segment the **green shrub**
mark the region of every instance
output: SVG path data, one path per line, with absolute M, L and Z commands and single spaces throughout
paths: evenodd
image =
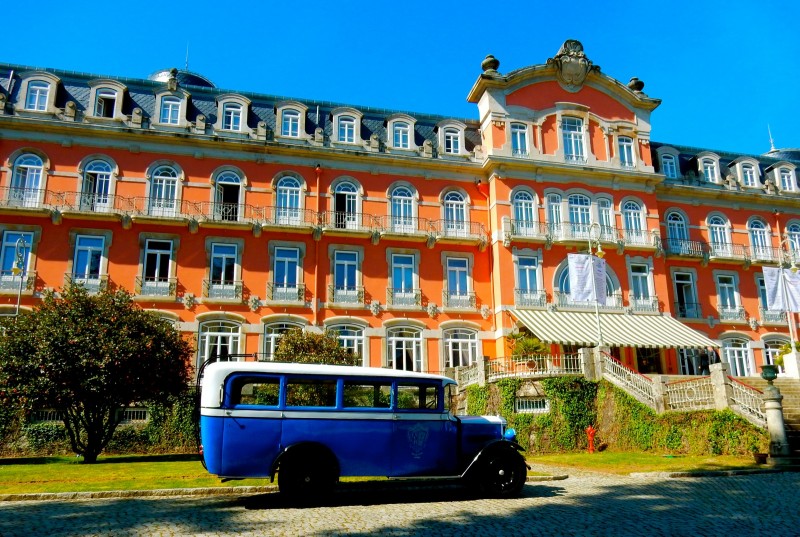
M 140 453 L 149 452 L 151 445 L 146 430 L 146 426 L 138 425 L 120 425 L 114 432 L 112 438 L 109 442 L 106 449 L 107 453 L 115 453 L 119 454 L 128 453 Z
M 67 437 L 65 429 L 62 423 L 44 422 L 27 424 L 23 429 L 23 433 L 29 450 L 36 453 L 43 452 L 52 453 L 61 451 L 67 447 Z

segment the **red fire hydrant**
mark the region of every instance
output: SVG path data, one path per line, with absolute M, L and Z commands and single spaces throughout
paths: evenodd
M 594 453 L 595 450 L 594 445 L 594 439 L 596 434 L 596 430 L 591 424 L 586 428 L 586 432 L 588 440 L 588 453 Z

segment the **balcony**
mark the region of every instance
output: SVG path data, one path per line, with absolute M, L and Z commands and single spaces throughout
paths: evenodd
M 425 218 L 385 215 L 375 217 L 375 224 L 381 229 L 383 234 L 389 235 L 400 236 L 406 238 L 415 237 L 424 241 L 430 235 L 435 233 L 435 228 L 433 228 L 430 220 Z
M 746 315 L 744 307 L 732 305 L 725 305 L 718 303 L 717 308 L 720 321 L 737 322 L 742 322 L 746 321 Z
M 11 188 L 5 187 L 0 190 L 2 194 L 0 201 L 0 206 L 4 207 L 15 208 L 36 209 L 45 207 L 43 201 L 45 197 L 45 191 L 41 189 L 23 188 L 13 187 Z
M 36 271 L 29 271 L 16 275 L 10 270 L 3 271 L 0 271 L 0 292 L 6 293 L 11 292 L 15 293 L 19 291 L 21 282 L 23 291 L 32 291 L 34 287 L 36 279 Z
M 135 294 L 140 296 L 151 297 L 176 297 L 177 278 L 141 277 L 137 277 L 135 281 Z
M 678 318 L 691 319 L 703 319 L 700 303 L 690 303 L 686 302 L 682 303 L 676 302 L 674 305 L 674 310 L 675 314 Z
M 515 306 L 521 308 L 542 309 L 546 307 L 547 300 L 546 291 L 544 290 L 522 289 L 514 289 L 515 302 Z
M 363 286 L 336 286 L 332 284 L 328 286 L 328 296 L 329 302 L 338 305 L 360 305 L 364 304 L 365 291 Z
M 187 203 L 188 215 L 204 222 L 234 223 L 238 222 L 245 223 L 250 223 L 263 222 L 267 220 L 267 208 L 245 204 L 229 203 L 203 202 Z
M 504 230 L 509 239 L 514 240 L 523 240 L 527 239 L 545 241 L 549 235 L 549 226 L 545 223 L 528 220 L 517 220 L 504 218 Z
M 656 313 L 660 311 L 658 298 L 656 296 L 646 297 L 639 297 L 629 296 L 629 306 L 633 312 L 642 313 Z
M 438 239 L 453 242 L 472 242 L 487 238 L 484 225 L 478 222 L 440 219 L 442 220 L 430 221 L 431 228 L 436 234 Z
M 595 310 L 595 301 L 573 301 L 571 295 L 568 293 L 557 291 L 553 293 L 556 306 L 560 308 L 568 309 Z M 623 308 L 622 293 L 614 293 L 606 296 L 606 305 L 600 304 L 599 307 L 600 310 L 619 310 Z
M 106 289 L 108 281 L 108 275 L 102 274 L 83 274 L 65 273 L 64 287 L 69 287 L 75 285 L 79 285 L 85 288 L 89 293 L 94 294 Z
M 602 243 L 611 244 L 616 244 L 619 238 L 616 228 L 608 226 L 599 226 L 599 234 L 595 231 L 597 227 L 590 223 L 566 223 L 548 224 L 549 235 L 554 242 L 563 242 L 586 243 L 590 238 L 597 239 Z
M 203 297 L 214 300 L 236 300 L 240 301 L 242 298 L 243 282 L 240 280 L 203 280 Z
M 297 208 L 268 206 L 259 208 L 263 213 L 262 222 L 265 226 L 269 226 L 283 228 L 303 228 L 308 229 L 319 224 L 319 219 L 316 212 L 310 210 Z
M 376 228 L 373 216 L 367 214 L 338 211 L 328 211 L 319 213 L 318 219 L 325 232 L 345 235 L 361 233 L 366 234 L 370 233 Z
M 762 306 L 760 306 L 759 309 L 760 320 L 761 324 L 782 325 L 786 325 L 788 322 L 787 315 L 785 311 L 780 311 L 768 310 Z
M 299 303 L 305 301 L 305 285 L 301 283 L 296 284 L 276 283 L 267 283 L 267 290 L 266 292 L 267 300 L 279 302 L 290 302 Z
M 729 243 L 709 243 L 708 246 L 709 258 L 713 260 L 745 261 L 749 259 L 748 249 L 746 246 Z
M 781 248 L 777 248 L 765 246 L 752 246 L 750 250 L 751 252 L 751 258 L 752 262 L 762 264 L 771 264 L 783 259 L 784 252 Z
M 692 241 L 684 239 L 667 239 L 664 244 L 666 255 L 673 256 L 695 258 L 703 258 L 705 249 L 704 244 L 698 241 Z
M 620 235 L 624 246 L 629 247 L 643 247 L 654 248 L 655 246 L 654 236 L 649 230 L 627 229 L 622 229 Z
M 443 291 L 442 298 L 443 308 L 459 309 L 466 310 L 476 310 L 476 294 L 473 292 L 453 292 Z
M 422 302 L 422 298 L 421 289 L 388 288 L 386 300 L 388 306 L 420 307 Z

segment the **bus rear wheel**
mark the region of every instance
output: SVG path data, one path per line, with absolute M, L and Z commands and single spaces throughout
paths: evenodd
M 297 457 L 293 457 L 288 460 L 282 462 L 278 474 L 278 486 L 281 494 L 298 499 L 311 499 L 321 497 L 332 492 L 337 479 L 333 471 L 318 461 L 304 459 Z

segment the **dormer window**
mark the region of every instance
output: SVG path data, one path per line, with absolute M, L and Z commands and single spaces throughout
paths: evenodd
M 237 131 L 241 130 L 242 112 L 242 105 L 235 103 L 225 103 L 223 106 L 223 112 L 222 114 L 223 118 L 222 129 Z
M 159 119 L 160 123 L 168 125 L 178 125 L 180 121 L 181 101 L 178 97 L 169 96 L 161 98 L 161 103 Z
M 633 139 L 626 136 L 618 136 L 618 145 L 620 164 L 623 167 L 630 168 L 635 167 L 633 144 Z
M 113 118 L 115 113 L 117 94 L 115 90 L 103 88 L 96 91 L 95 117 Z
M 90 89 L 89 104 L 87 107 L 86 119 L 92 119 L 97 118 L 108 119 L 123 120 L 122 109 L 122 104 L 125 93 L 127 89 L 124 85 L 114 80 L 108 79 L 96 79 L 88 82 Z
M 284 110 L 282 114 L 281 123 L 281 135 L 289 137 L 299 137 L 300 114 L 297 110 Z
M 520 123 L 511 123 L 511 132 L 512 154 L 514 156 L 528 156 L 528 146 L 527 125 Z
M 673 179 L 678 177 L 677 170 L 676 158 L 672 155 L 663 155 L 661 159 L 662 172 L 667 178 L 671 178 Z
M 460 122 L 452 120 L 445 120 L 437 124 L 436 129 L 438 139 L 439 155 L 460 155 L 465 154 L 464 145 L 464 133 L 467 126 Z
M 582 163 L 586 161 L 583 130 L 583 120 L 575 117 L 563 117 L 562 122 L 562 134 L 564 150 L 564 157 L 566 162 L 577 162 Z
M 779 172 L 780 190 L 787 192 L 794 192 L 796 188 L 794 177 L 794 175 L 790 169 L 786 168 L 781 168 Z
M 33 81 L 28 84 L 25 105 L 25 109 L 33 111 L 46 111 L 50 88 L 50 84 L 43 81 Z
M 362 143 L 360 129 L 361 121 L 363 116 L 361 112 L 353 108 L 347 107 L 341 107 L 331 110 L 331 118 L 333 126 L 332 141 L 336 143 L 347 144 L 358 144 Z
M 409 149 L 410 145 L 410 127 L 408 123 L 402 122 L 395 122 L 393 125 L 393 146 L 396 148 L 405 149 Z
M 743 186 L 752 188 L 757 186 L 757 180 L 754 166 L 751 164 L 743 164 L 741 168 L 742 172 L 742 182 Z
M 718 182 L 718 174 L 717 165 L 714 159 L 706 158 L 701 161 L 703 175 L 706 181 L 715 183 Z
M 461 146 L 460 141 L 460 135 L 459 131 L 453 128 L 449 128 L 444 130 L 444 152 L 448 154 L 459 154 Z
M 355 143 L 355 118 L 348 116 L 341 116 L 338 118 L 337 133 L 339 142 L 346 143 Z

